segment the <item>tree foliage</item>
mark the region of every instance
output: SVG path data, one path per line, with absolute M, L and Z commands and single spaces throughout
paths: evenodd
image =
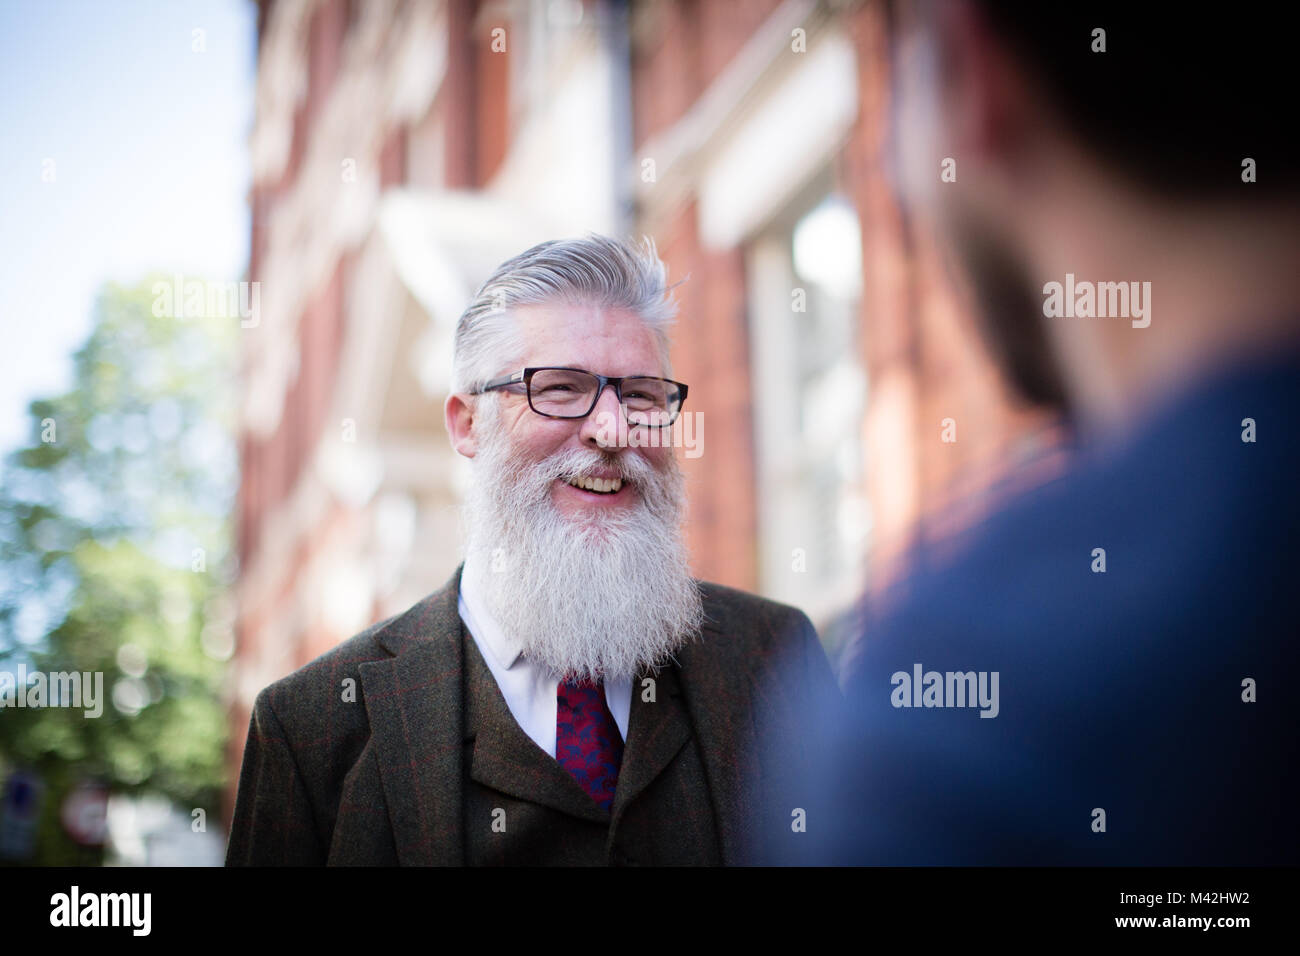
M 233 650 L 233 613 L 226 589 L 233 576 L 229 518 L 236 481 L 233 369 L 238 321 L 154 316 L 151 279 L 134 286 L 107 284 L 98 298 L 92 333 L 74 358 L 73 387 L 64 394 L 30 403 L 30 444 L 11 454 L 0 472 L 0 671 L 103 673 L 102 715 L 94 719 L 71 707 L 0 708 L 0 772 L 23 766 L 45 781 L 36 863 L 88 863 L 59 822 L 59 807 L 68 789 L 86 778 L 104 782 L 113 793 L 163 793 L 187 810 L 203 806 L 213 819 L 224 778 L 225 710 L 222 700 L 225 661 Z

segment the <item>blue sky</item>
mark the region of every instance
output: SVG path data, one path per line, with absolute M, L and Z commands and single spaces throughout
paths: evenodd
M 104 281 L 134 282 L 155 269 L 205 279 L 237 280 L 246 268 L 249 234 L 247 141 L 253 118 L 257 7 L 247 0 L 0 0 L 0 290 L 0 452 L 27 441 L 27 401 L 71 386 L 70 355 L 90 331 L 95 294 Z M 195 51 L 195 30 L 202 30 L 203 53 Z M 41 180 L 53 159 L 54 182 Z

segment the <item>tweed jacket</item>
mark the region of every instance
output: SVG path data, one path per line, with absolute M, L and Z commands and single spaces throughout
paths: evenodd
M 227 852 L 226 865 L 753 864 L 782 859 L 801 828 L 791 823 L 815 798 L 800 791 L 808 777 L 784 755 L 777 767 L 768 755 L 797 753 L 810 728 L 803 723 L 838 689 L 812 624 L 799 610 L 723 586 L 700 582 L 706 620 L 699 636 L 678 652 L 674 663 L 635 680 L 625 752 L 612 809 L 602 810 L 564 769 L 519 728 L 458 613 L 460 567 L 445 586 L 406 611 L 355 636 L 258 694 L 251 717 Z

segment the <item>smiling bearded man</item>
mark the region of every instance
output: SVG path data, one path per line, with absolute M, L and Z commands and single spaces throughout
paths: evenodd
M 631 679 L 638 671 L 665 663 L 700 628 L 703 612 L 699 588 L 689 574 L 687 552 L 680 525 L 684 508 L 684 479 L 675 457 L 667 456 L 661 471 L 638 456 L 573 449 L 530 465 L 498 428 L 496 404 L 489 402 L 477 425 L 484 431 L 466 498 L 467 551 L 466 574 L 472 574 L 487 608 L 506 632 L 514 635 L 523 654 L 557 676 L 591 680 Z M 631 510 L 567 518 L 556 509 L 548 493 L 554 481 L 575 482 L 598 473 L 611 476 L 621 494 L 625 487 L 637 496 Z
M 473 463 L 465 504 L 466 560 L 445 586 L 399 616 L 374 626 L 259 694 L 253 711 L 227 858 L 228 865 L 291 864 L 589 865 L 753 863 L 774 859 L 820 820 L 799 758 L 760 765 L 758 743 L 808 744 L 807 719 L 837 688 L 811 622 L 794 608 L 691 577 L 681 526 L 685 504 L 683 475 L 663 434 L 681 412 L 688 386 L 670 379 L 667 330 L 675 312 L 655 250 L 595 235 L 540 244 L 503 264 L 481 287 L 457 324 L 453 391 L 444 408 L 452 447 Z M 338 692 L 352 681 L 359 700 Z

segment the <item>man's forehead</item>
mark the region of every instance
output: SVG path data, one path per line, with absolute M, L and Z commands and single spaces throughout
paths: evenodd
M 581 365 L 584 360 L 608 360 L 617 357 L 643 362 L 649 361 L 656 369 L 659 363 L 658 346 L 653 332 L 636 314 L 625 309 L 589 304 L 544 303 L 517 307 L 513 311 L 519 330 L 525 365 Z

